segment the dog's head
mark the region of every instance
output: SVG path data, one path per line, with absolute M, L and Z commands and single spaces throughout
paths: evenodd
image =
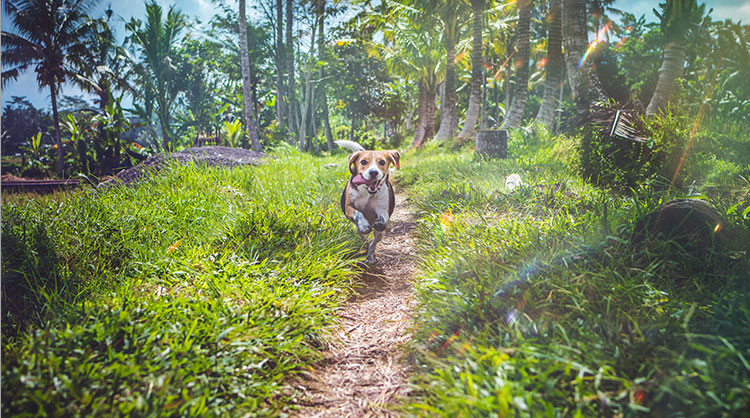
M 392 150 L 388 151 L 357 151 L 350 155 L 349 160 L 349 168 L 352 175 L 352 182 L 356 185 L 362 184 L 366 185 L 368 192 L 372 194 L 376 193 L 384 183 L 391 164 L 393 164 L 396 168 L 400 168 L 400 155 L 398 151 Z

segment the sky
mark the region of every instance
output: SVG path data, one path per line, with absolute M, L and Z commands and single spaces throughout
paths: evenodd
M 19 77 L 17 81 L 8 83 L 2 90 L 2 107 L 12 100 L 12 96 L 25 96 L 35 107 L 50 109 L 49 90 L 40 90 L 36 82 L 34 71 L 31 69 Z M 125 35 L 124 24 L 132 17 L 143 18 L 145 14 L 145 0 L 122 0 L 111 2 L 104 0 L 92 15 L 103 15 L 103 11 L 110 5 L 114 12 L 115 32 L 120 40 Z M 746 23 L 750 23 L 750 0 L 703 0 L 709 8 L 713 8 L 711 15 L 715 20 L 729 19 Z M 217 7 L 209 0 L 156 0 L 166 10 L 172 3 L 185 14 L 198 20 L 203 23 L 208 22 Z M 645 15 L 647 20 L 655 20 L 652 9 L 657 8 L 659 3 L 664 0 L 617 0 L 612 6 L 623 11 L 632 13 L 638 16 Z M 74 86 L 64 85 L 62 89 L 62 95 L 81 95 L 82 93 Z M 3 9 L 1 25 L 3 31 L 11 30 L 11 26 Z M 257 19 L 258 15 L 248 8 L 248 18 L 252 20 Z M 252 5 L 255 0 L 249 0 L 248 4 Z

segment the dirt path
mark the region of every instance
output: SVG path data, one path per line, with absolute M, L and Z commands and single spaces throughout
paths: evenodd
M 409 393 L 407 381 L 410 370 L 400 346 L 411 338 L 407 331 L 412 310 L 415 304 L 411 282 L 416 272 L 414 233 L 416 224 L 404 201 L 403 193 L 397 197 L 397 204 L 386 235 L 376 251 L 376 264 L 360 277 L 361 287 L 339 314 L 340 328 L 333 347 L 324 354 L 324 359 L 313 367 L 313 371 L 304 373 L 293 385 L 300 397 L 300 409 L 294 416 L 301 417 L 388 417 L 400 415 L 388 408 Z

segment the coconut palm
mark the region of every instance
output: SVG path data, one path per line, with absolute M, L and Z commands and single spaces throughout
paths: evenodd
M 480 104 L 482 93 L 482 85 L 484 84 L 483 73 L 482 44 L 483 18 L 483 14 L 486 4 L 486 0 L 470 0 L 472 11 L 472 26 L 473 34 L 471 60 L 472 64 L 471 83 L 471 90 L 469 103 L 464 122 L 459 138 L 467 139 L 473 137 L 480 110 Z
M 129 91 L 131 88 L 126 79 L 119 75 L 125 73 L 125 66 L 124 51 L 115 44 L 115 37 L 109 24 L 112 13 L 112 9 L 105 10 L 106 19 L 101 19 L 93 22 L 92 30 L 87 37 L 85 51 L 71 58 L 72 65 L 76 70 L 75 78 L 70 79 L 83 91 L 94 94 L 99 107 L 99 115 L 106 115 L 110 100 L 113 96 L 113 90 Z M 98 129 L 98 133 L 94 137 L 94 142 L 93 146 L 98 167 L 105 171 L 119 161 L 119 155 L 115 155 L 109 161 L 105 158 L 106 134 L 103 129 Z M 79 153 L 85 153 L 86 144 L 81 141 Z M 119 138 L 115 138 L 118 143 L 115 148 L 119 147 Z M 113 112 L 115 117 L 122 112 Z
M 531 10 L 533 6 L 533 0 L 517 0 L 519 18 L 518 23 L 516 28 L 517 32 L 517 45 L 516 64 L 515 87 L 513 93 L 511 106 L 503 123 L 502 128 L 504 129 L 517 127 L 521 124 L 528 94 L 529 69 L 530 49 L 530 20 Z
M 244 107 L 246 126 L 251 142 L 252 147 L 255 152 L 261 152 L 262 150 L 254 119 L 251 89 L 249 54 L 246 14 L 246 7 L 245 0 L 239 0 L 239 22 L 240 44 L 240 51 L 242 74 L 242 78 L 244 102 Z
M 434 16 L 416 8 L 409 1 L 397 2 L 388 2 L 388 6 L 382 6 L 363 16 L 361 21 L 361 25 L 379 30 L 382 35 L 382 41 L 371 41 L 369 45 L 370 53 L 385 60 L 391 74 L 402 78 L 406 84 L 416 81 L 418 88 L 418 118 L 412 147 L 419 147 L 435 135 L 435 114 L 437 110 L 435 99 L 441 74 L 440 68 L 444 58 L 442 43 L 438 35 L 442 28 L 442 22 Z
M 57 102 L 60 85 L 72 77 L 73 72 L 69 66 L 70 56 L 80 54 L 85 48 L 84 42 L 91 30 L 93 21 L 88 18 L 88 11 L 97 4 L 99 0 L 5 0 L 3 4 L 10 19 L 14 33 L 2 31 L 2 85 L 11 80 L 15 80 L 21 74 L 33 66 L 37 74 L 37 81 L 40 87 L 49 88 L 55 131 L 55 139 L 57 147 L 57 173 L 62 177 L 64 168 L 64 159 Z
M 187 22 L 185 16 L 173 6 L 170 7 L 165 20 L 163 18 L 163 8 L 152 0 L 145 5 L 147 14 L 145 23 L 139 19 L 132 18 L 125 26 L 130 33 L 127 40 L 136 50 L 139 60 L 130 57 L 132 67 L 132 74 L 139 83 L 139 88 L 133 91 L 137 99 L 143 103 L 145 109 L 144 116 L 150 119 L 150 109 L 154 108 L 161 125 L 162 133 L 162 148 L 167 149 L 171 141 L 171 133 L 170 124 L 172 111 L 179 91 L 179 84 L 176 79 L 176 67 L 172 64 L 177 54 L 177 43 L 180 33 L 186 26 Z
M 665 38 L 663 59 L 656 88 L 646 110 L 646 115 L 653 115 L 664 109 L 674 95 L 676 88 L 676 80 L 682 76 L 685 62 L 687 37 L 689 32 L 699 27 L 704 18 L 705 10 L 705 4 L 698 5 L 697 0 L 668 0 L 660 5 L 662 9 L 661 15 L 654 8 L 654 13 L 658 16 L 661 22 L 661 30 Z
M 563 66 L 564 64 L 561 46 L 562 46 L 562 0 L 551 0 L 550 7 L 547 18 L 549 29 L 547 48 L 547 55 L 545 69 L 545 84 L 542 102 L 539 109 L 536 117 L 536 121 L 543 124 L 550 130 L 554 127 L 555 113 L 555 109 L 557 106 L 557 95 L 562 79 Z
M 589 47 L 587 27 L 587 21 L 586 0 L 564 0 L 563 7 L 563 45 L 565 52 L 565 61 L 569 82 L 574 100 L 578 109 L 588 109 L 591 104 L 598 101 L 606 101 L 607 97 L 593 68 L 592 61 L 586 54 Z
M 455 67 L 456 49 L 461 23 L 460 16 L 465 10 L 465 3 L 460 0 L 414 0 L 413 2 L 416 7 L 426 13 L 434 13 L 441 20 L 443 28 L 443 39 L 445 47 L 445 93 L 443 98 L 441 120 L 440 127 L 436 136 L 439 141 L 452 137 L 457 123 L 457 104 Z

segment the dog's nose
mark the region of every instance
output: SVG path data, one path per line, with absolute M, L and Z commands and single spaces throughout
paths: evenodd
M 377 177 L 379 173 L 378 170 L 374 169 L 372 169 L 368 171 L 371 180 Z

